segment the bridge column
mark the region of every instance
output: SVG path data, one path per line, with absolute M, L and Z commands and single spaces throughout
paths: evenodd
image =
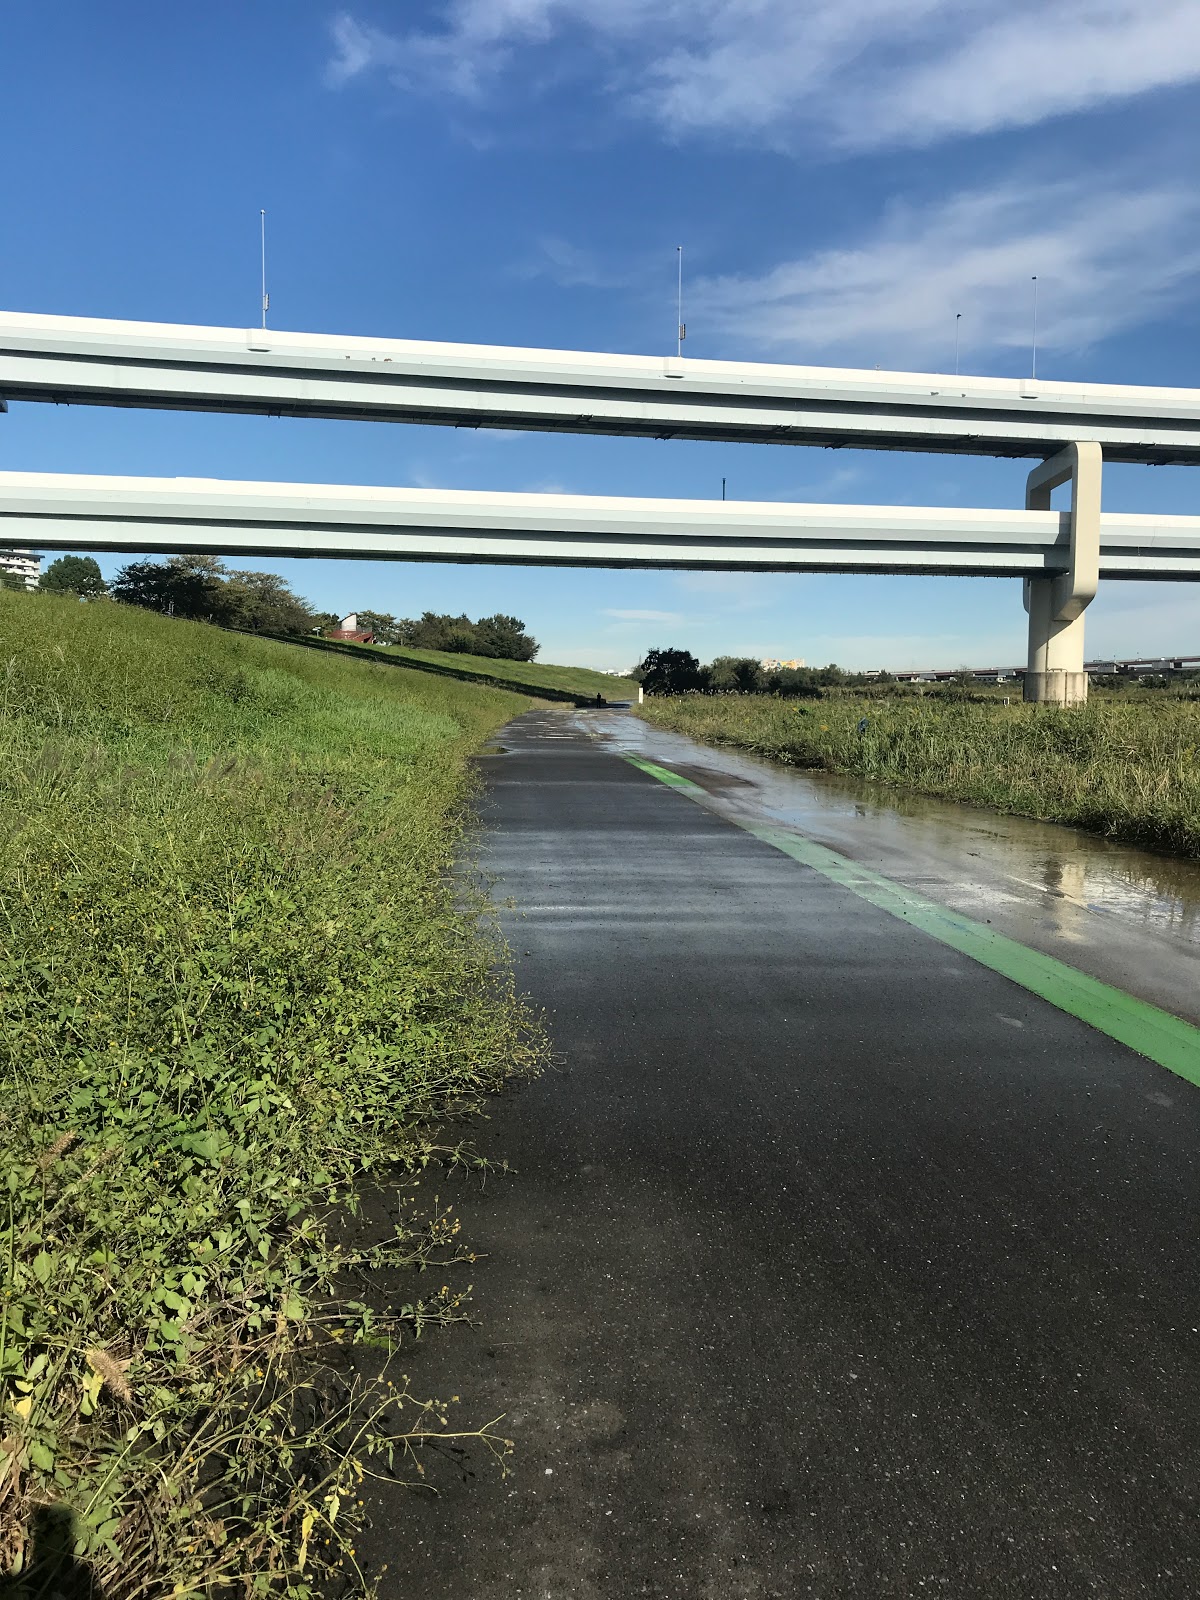
M 1084 667 L 1084 612 L 1098 588 L 1102 460 L 1101 445 L 1091 441 L 1074 442 L 1029 474 L 1026 493 L 1027 510 L 1050 510 L 1052 489 L 1071 480 L 1069 567 L 1063 575 L 1024 580 L 1024 603 L 1029 616 L 1028 663 L 1023 685 L 1024 701 L 1068 706 L 1086 703 L 1088 680 Z

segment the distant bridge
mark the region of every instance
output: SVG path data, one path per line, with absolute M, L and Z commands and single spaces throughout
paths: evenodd
M 1186 672 L 1200 673 L 1200 656 L 1175 656 L 1148 658 L 1107 658 L 1083 663 L 1088 676 L 1105 675 L 1127 676 L 1133 681 L 1142 676 L 1169 675 Z M 982 682 L 1001 682 L 1022 677 L 1026 669 L 1022 666 L 992 667 L 982 668 L 905 669 L 868 671 L 865 675 L 872 678 L 884 676 L 907 682 L 944 682 L 967 676 Z

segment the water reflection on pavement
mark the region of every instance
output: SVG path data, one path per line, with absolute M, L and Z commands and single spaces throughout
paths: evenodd
M 1200 1022 L 1200 863 L 1113 843 L 1066 826 L 1009 816 L 955 802 L 930 798 L 858 779 L 804 771 L 655 728 L 629 712 L 611 709 L 575 712 L 574 724 L 616 749 L 660 762 L 700 784 L 717 813 L 785 825 L 1008 935 L 1189 1020 Z

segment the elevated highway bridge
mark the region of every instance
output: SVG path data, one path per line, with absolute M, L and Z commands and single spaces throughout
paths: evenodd
M 125 406 L 735 442 L 758 442 L 1040 458 L 1079 438 L 1097 441 L 1108 460 L 1153 463 L 1200 462 L 1200 390 L 731 362 L 164 324 L 0 312 L 0 395 L 10 400 Z
M 1071 513 L 1057 510 L 996 510 L 826 505 L 361 487 L 333 485 L 0 472 L 0 542 L 56 549 L 511 564 L 739 571 L 900 573 L 1045 578 L 1062 574 L 1069 563 Z M 1200 517 L 1106 513 L 1100 520 L 1099 571 L 1106 579 L 1200 579 Z
M 13 543 L 77 549 L 216 550 L 232 553 L 725 569 L 1020 575 L 1030 624 L 1025 698 L 1071 704 L 1087 697 L 1082 617 L 1101 576 L 1175 579 L 1200 577 L 1193 518 L 1101 516 L 1102 462 L 1200 463 L 1200 390 L 693 360 L 0 313 L 0 401 L 126 406 L 511 429 L 1041 458 L 1028 477 L 1025 510 L 1011 513 L 509 495 L 172 480 L 0 476 L 0 535 Z M 1070 481 L 1071 510 L 1051 512 L 1051 490 Z

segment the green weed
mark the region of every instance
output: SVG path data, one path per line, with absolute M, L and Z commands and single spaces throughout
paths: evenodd
M 314 653 L 101 603 L 0 595 L 0 800 L 4 813 L 4 895 L 0 907 L 0 1154 L 0 1564 L 31 1598 L 63 1587 L 61 1560 L 48 1560 L 51 1522 L 61 1558 L 82 1561 L 108 1599 L 206 1593 L 235 1582 L 249 1595 L 282 1586 L 302 1598 L 334 1570 L 360 1577 L 352 1549 L 364 1474 L 419 1471 L 422 1439 L 472 1436 L 504 1456 L 495 1423 L 452 1428 L 450 1412 L 389 1371 L 377 1384 L 349 1378 L 337 1352 L 359 1340 L 394 1350 L 427 1325 L 461 1318 L 465 1291 L 415 1274 L 471 1258 L 450 1212 L 409 1201 L 391 1238 L 352 1248 L 339 1224 L 365 1176 L 415 1172 L 446 1159 L 431 1129 L 541 1061 L 542 1039 L 513 993 L 482 903 L 455 873 L 468 821 L 468 753 L 527 702 L 516 696 Z M 385 1314 L 361 1281 L 399 1264 L 414 1271 L 412 1297 Z
M 649 699 L 640 710 L 647 720 L 712 743 L 733 745 L 788 763 L 863 777 L 1010 812 L 1075 825 L 1114 838 L 1187 856 L 1200 856 L 1200 703 L 1168 697 L 1090 700 L 1086 707 L 1064 710 L 991 700 L 833 699 L 798 704 L 768 696 L 698 696 Z

